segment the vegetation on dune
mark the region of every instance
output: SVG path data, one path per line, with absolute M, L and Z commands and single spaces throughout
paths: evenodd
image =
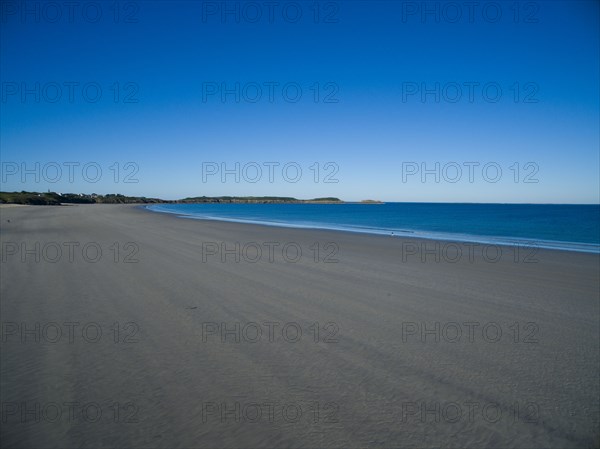
M 155 203 L 164 202 L 161 200 L 142 197 L 132 197 L 119 194 L 98 195 L 94 194 L 81 194 L 69 193 L 61 194 L 53 192 L 47 192 L 43 193 L 22 191 L 20 192 L 0 192 L 0 203 L 22 204 L 29 205 L 49 205 L 72 204 L 82 204 L 105 203 L 111 204 L 126 203 Z
M 22 191 L 23 192 L 0 192 L 0 203 L 22 204 L 41 205 L 60 205 L 60 200 L 56 196 L 58 195 L 49 193 L 41 195 L 39 193 Z
M 91 204 L 95 203 L 110 204 L 139 204 L 162 203 L 343 203 L 340 199 L 331 197 L 308 200 L 301 200 L 291 197 L 278 197 L 274 196 L 256 197 L 240 197 L 230 196 L 210 197 L 204 196 L 187 198 L 179 200 L 164 200 L 155 198 L 137 197 L 129 196 L 118 194 L 108 194 L 104 195 L 90 194 L 60 193 L 50 192 L 43 193 L 22 191 L 20 192 L 0 192 L 0 203 L 22 204 L 29 205 L 49 205 L 72 204 Z

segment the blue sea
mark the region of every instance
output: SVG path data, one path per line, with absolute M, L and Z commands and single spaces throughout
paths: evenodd
M 146 206 L 150 210 L 175 214 L 186 218 L 217 220 L 287 227 L 324 229 L 390 235 L 490 244 L 531 246 L 555 249 L 600 253 L 600 205 L 499 204 L 417 203 L 386 203 L 382 204 L 162 204 Z

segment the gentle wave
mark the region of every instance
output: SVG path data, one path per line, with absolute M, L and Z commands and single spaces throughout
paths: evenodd
M 348 224 L 335 224 L 323 222 L 316 222 L 305 221 L 301 222 L 232 217 L 192 212 L 185 213 L 180 210 L 175 210 L 163 205 L 150 205 L 145 208 L 152 211 L 177 215 L 182 218 L 230 222 L 248 224 L 303 229 L 316 229 L 360 233 L 376 235 L 385 235 L 397 237 L 407 237 L 431 240 L 506 246 L 535 248 L 592 253 L 600 254 L 600 245 L 591 243 L 573 242 L 502 236 L 493 236 L 430 231 L 359 226 Z

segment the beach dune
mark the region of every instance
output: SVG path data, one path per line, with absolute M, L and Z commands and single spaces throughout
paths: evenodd
M 500 257 L 472 246 L 386 236 L 185 219 L 129 205 L 80 205 L 0 208 L 1 273 L 0 277 L 2 448 L 190 447 L 442 447 L 588 448 L 599 446 L 600 263 L 598 254 L 504 248 Z

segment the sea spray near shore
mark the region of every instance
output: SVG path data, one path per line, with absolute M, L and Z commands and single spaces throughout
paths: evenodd
M 372 205 L 346 203 L 346 204 L 166 204 L 146 206 L 150 210 L 175 214 L 189 218 L 217 220 L 287 227 L 324 229 L 387 235 L 501 245 L 524 246 L 585 252 L 600 253 L 600 205 L 506 204 L 391 203 Z

